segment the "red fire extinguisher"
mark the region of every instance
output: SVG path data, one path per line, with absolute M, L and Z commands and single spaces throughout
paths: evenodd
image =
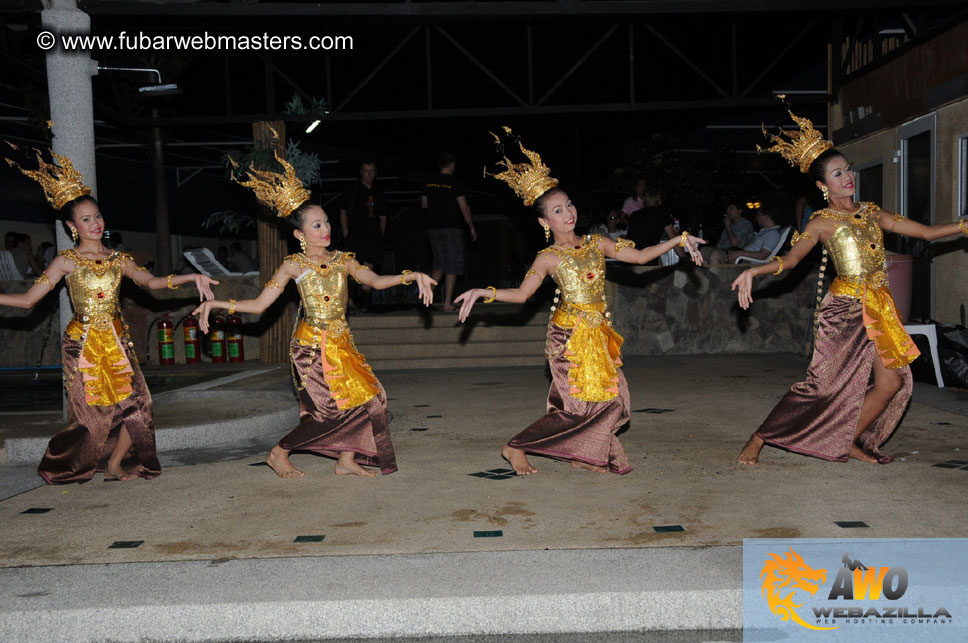
M 244 351 L 242 329 L 242 320 L 240 316 L 233 313 L 227 317 L 226 324 L 227 349 L 229 362 L 233 363 L 244 362 Z
M 163 318 L 158 321 L 158 352 L 160 365 L 171 365 L 175 364 L 174 353 L 173 328 L 173 322 L 167 313 Z
M 213 315 L 210 331 L 209 338 L 211 346 L 211 355 L 213 363 L 226 363 L 227 345 L 225 327 L 225 320 L 220 313 Z
M 185 350 L 186 364 L 200 363 L 201 359 L 199 329 L 199 323 L 197 319 L 192 316 L 188 316 L 183 320 L 184 344 Z

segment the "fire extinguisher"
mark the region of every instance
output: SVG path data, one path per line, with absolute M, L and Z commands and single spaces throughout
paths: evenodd
M 173 323 L 168 314 L 158 321 L 158 353 L 160 365 L 174 365 L 175 361 L 174 356 Z
M 215 314 L 212 319 L 209 337 L 211 348 L 211 357 L 213 363 L 226 363 L 227 345 L 225 327 L 225 318 L 220 314 Z
M 183 327 L 186 364 L 191 364 L 200 362 L 201 358 L 199 328 L 199 321 L 192 316 L 187 316 L 182 323 Z
M 226 324 L 227 350 L 229 362 L 233 363 L 244 362 L 244 351 L 242 329 L 242 320 L 240 316 L 233 313 L 227 317 Z

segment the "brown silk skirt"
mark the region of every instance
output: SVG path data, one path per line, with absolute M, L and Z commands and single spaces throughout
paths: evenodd
M 133 443 L 133 448 L 122 461 L 121 467 L 129 473 L 149 479 L 160 475 L 161 469 L 156 452 L 151 397 L 134 354 L 122 345 L 133 371 L 131 379 L 132 394 L 117 404 L 110 406 L 93 406 L 87 404 L 82 374 L 76 370 L 82 349 L 82 342 L 65 334 L 63 341 L 62 355 L 68 402 L 68 426 L 51 439 L 38 471 L 48 484 L 84 483 L 105 469 L 110 455 L 116 445 L 121 426 L 125 427 Z
M 833 461 L 844 461 L 848 458 L 865 395 L 873 387 L 872 372 L 874 361 L 880 359 L 873 342 L 868 338 L 864 325 L 861 300 L 827 294 L 823 302 L 812 361 L 807 372 L 807 380 L 793 385 L 756 432 L 766 442 L 795 452 Z M 898 424 L 911 396 L 913 382 L 909 366 L 898 369 L 903 385 L 882 413 L 858 438 L 865 452 L 875 457 L 883 457 L 878 449 L 890 436 Z
M 571 363 L 563 354 L 572 331 L 552 324 L 549 328 L 548 341 L 549 354 L 558 355 L 548 360 L 553 379 L 547 401 L 547 414 L 507 442 L 509 446 L 529 452 L 567 460 L 575 460 L 598 466 L 607 466 L 610 472 L 626 475 L 632 468 L 621 444 L 615 434 L 630 418 L 630 400 L 627 382 L 622 371 L 618 369 L 618 396 L 605 402 L 588 402 L 571 396 L 568 374 Z
M 324 350 L 304 345 L 293 339 L 291 349 L 294 366 L 305 387 L 299 392 L 301 421 L 298 426 L 280 441 L 278 445 L 287 450 L 303 450 L 331 454 L 336 452 L 351 451 L 358 454 L 356 459 L 361 465 L 378 467 L 384 475 L 397 471 L 394 452 L 387 424 L 386 397 L 381 385 L 378 394 L 365 403 L 348 409 L 340 410 L 323 375 Z

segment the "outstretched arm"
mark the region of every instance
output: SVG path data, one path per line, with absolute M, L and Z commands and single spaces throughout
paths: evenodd
M 808 225 L 803 234 L 798 236 L 795 244 L 789 253 L 782 256 L 777 256 L 769 262 L 745 270 L 731 283 L 731 289 L 737 292 L 739 304 L 745 311 L 753 301 L 751 296 L 753 277 L 780 272 L 786 269 L 792 269 L 797 265 L 828 232 L 821 221 L 813 220 Z
M 133 260 L 128 260 L 124 267 L 124 275 L 142 287 L 153 290 L 165 288 L 176 289 L 183 284 L 194 283 L 199 294 L 200 301 L 210 300 L 214 298 L 214 294 L 211 289 L 212 284 L 218 286 L 219 282 L 205 275 L 198 274 L 170 275 L 163 277 L 154 276 L 147 268 L 137 266 Z
M 454 299 L 455 303 L 460 303 L 459 318 L 461 322 L 465 322 L 478 298 L 483 298 L 489 302 L 498 301 L 512 303 L 524 303 L 532 296 L 552 269 L 551 260 L 546 256 L 540 254 L 527 272 L 524 279 L 519 287 L 510 289 L 497 289 L 492 287 L 471 289 L 460 295 Z
M 198 316 L 200 329 L 207 334 L 209 328 L 208 318 L 211 311 L 217 309 L 224 309 L 247 313 L 260 314 L 266 310 L 272 303 L 276 301 L 283 291 L 286 285 L 292 277 L 291 268 L 284 262 L 266 284 L 259 296 L 254 299 L 236 301 L 232 300 L 227 301 L 213 299 L 205 301 L 191 313 Z
M 377 275 L 370 268 L 354 259 L 348 259 L 346 263 L 347 273 L 352 276 L 358 282 L 377 290 L 387 289 L 395 286 L 404 285 L 415 282 L 418 284 L 418 292 L 424 305 L 429 306 L 433 301 L 433 288 L 438 283 L 424 273 L 407 271 L 399 275 Z
M 925 225 L 898 215 L 887 212 L 882 209 L 878 214 L 878 222 L 883 230 L 914 238 L 932 241 L 963 234 L 968 235 L 968 223 L 963 225 L 960 221 L 955 223 L 930 225 Z
M 31 308 L 46 295 L 53 290 L 56 285 L 68 272 L 68 260 L 61 256 L 56 256 L 47 268 L 35 281 L 33 286 L 24 293 L 20 294 L 0 294 L 0 306 L 6 306 L 25 309 Z
M 639 249 L 635 249 L 631 242 L 625 241 L 614 241 L 607 237 L 602 237 L 599 241 L 599 248 L 607 257 L 614 258 L 627 263 L 638 264 L 645 264 L 661 256 L 670 250 L 680 247 L 682 236 L 678 234 L 672 238 L 659 244 Z M 696 265 L 702 265 L 702 257 L 697 247 L 707 241 L 691 235 L 687 235 L 685 248 L 686 248 Z

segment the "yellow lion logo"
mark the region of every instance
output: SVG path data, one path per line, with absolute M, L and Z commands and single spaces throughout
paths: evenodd
M 763 581 L 762 586 L 762 593 L 766 598 L 771 611 L 785 621 L 791 620 L 806 628 L 814 630 L 832 630 L 838 627 L 819 627 L 809 624 L 800 617 L 794 609 L 803 606 L 794 602 L 793 597 L 797 590 L 802 590 L 814 595 L 825 581 L 826 569 L 814 569 L 804 563 L 804 559 L 791 548 L 783 557 L 770 553 L 771 560 L 765 561 L 760 577 Z M 784 596 L 783 592 L 788 589 L 793 589 Z

